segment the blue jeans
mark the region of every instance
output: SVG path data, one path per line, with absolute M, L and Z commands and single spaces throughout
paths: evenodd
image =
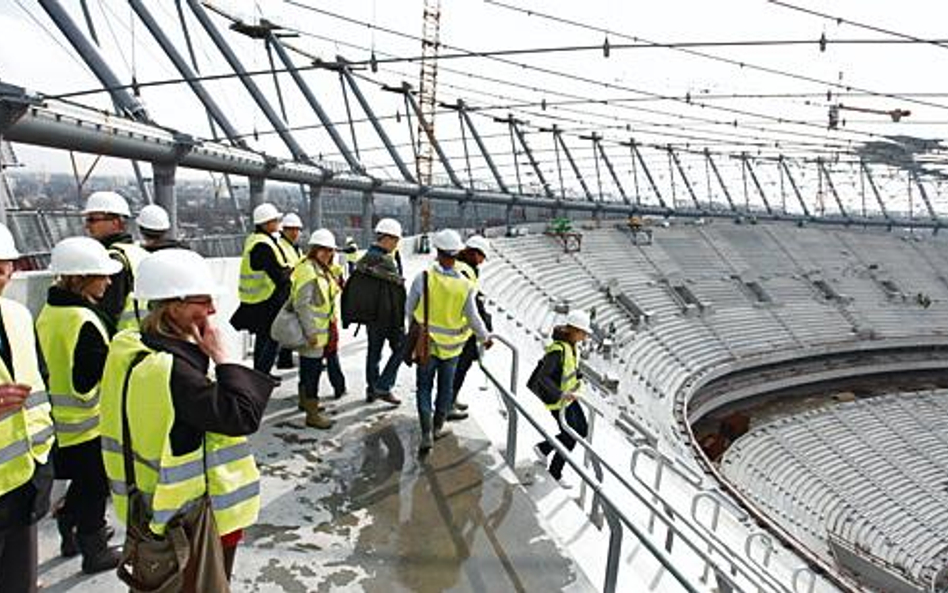
M 253 356 L 253 368 L 258 371 L 265 373 L 270 373 L 277 356 L 279 348 L 279 344 L 271 338 L 268 331 L 255 334 L 255 338 Z
M 577 434 L 584 438 L 588 437 L 588 426 L 586 417 L 581 404 L 577 402 L 573 402 L 564 409 L 564 419 L 567 425 L 573 429 Z M 562 472 L 566 462 L 565 458 L 557 451 L 549 467 L 549 472 L 554 479 L 559 480 L 562 476 Z M 577 441 L 560 427 L 560 432 L 556 437 L 569 451 L 573 450 Z M 547 455 L 555 449 L 548 441 L 542 441 L 538 446 L 543 454 Z M 559 412 L 551 409 L 551 413 L 559 425 Z
M 346 382 L 341 367 L 337 351 L 320 358 L 300 357 L 300 384 L 306 397 L 313 398 L 318 396 L 319 382 L 324 366 L 327 368 L 330 382 L 336 396 L 341 396 L 346 390 Z
M 404 333 L 400 327 L 384 328 L 368 325 L 367 330 L 368 335 L 367 358 L 365 372 L 366 387 L 367 393 L 389 393 L 396 382 L 397 374 L 402 361 L 402 351 L 405 339 Z M 379 369 L 382 356 L 382 352 L 385 342 L 388 342 L 391 353 L 380 376 Z
M 437 394 L 434 409 L 438 414 L 445 415 L 450 411 L 453 403 L 453 380 L 458 360 L 457 356 L 447 359 L 441 359 L 432 355 L 426 365 L 417 365 L 416 371 L 417 407 L 420 417 L 432 414 L 432 405 L 431 396 L 435 380 L 437 376 Z

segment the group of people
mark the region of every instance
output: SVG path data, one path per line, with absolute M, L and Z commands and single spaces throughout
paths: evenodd
M 242 530 L 255 522 L 260 505 L 259 474 L 245 437 L 256 432 L 279 378 L 269 373 L 281 351 L 269 330 L 282 309 L 298 319 L 304 343 L 293 346 L 300 358 L 298 399 L 307 426 L 323 429 L 333 426 L 319 398 L 319 377 L 326 368 L 335 399 L 348 393 L 339 358 L 339 324 L 363 324 L 366 330 L 365 401 L 401 404 L 393 389 L 402 363 L 416 364 L 416 402 L 420 431 L 419 455 L 426 455 L 447 432 L 446 421 L 466 418 L 466 405 L 457 397 L 480 348 L 491 348 L 491 321 L 478 285 L 479 267 L 488 256 L 489 242 L 479 235 L 464 241 L 456 231 L 444 228 L 431 238 L 437 256 L 430 266 L 407 284 L 398 251 L 403 229 L 396 219 L 382 218 L 375 227 L 375 242 L 363 253 L 348 239 L 345 248 L 347 267 L 340 266 L 335 236 L 326 228 L 314 230 L 300 250 L 298 243 L 303 224 L 295 214 L 282 215 L 272 204 L 260 204 L 253 212 L 254 232 L 247 237 L 240 266 L 239 305 L 230 322 L 254 334 L 253 369 L 237 363 L 211 319 L 220 290 L 206 260 L 168 236 L 169 215 L 158 206 L 145 206 L 136 220 L 143 240 L 136 243 L 126 228 L 131 216 L 127 202 L 115 192 L 94 192 L 84 209 L 86 236 L 63 239 L 52 251 L 50 269 L 56 278 L 35 321 L 23 305 L 0 297 L 0 571 L 3 591 L 35 591 L 37 580 L 37 522 L 49 509 L 53 478 L 71 480 L 64 498 L 53 506 L 64 556 L 82 555 L 82 572 L 95 573 L 134 561 L 108 542 L 115 531 L 106 522 L 106 504 L 110 493 L 120 522 L 134 522 L 143 503 L 147 508 L 144 529 L 160 537 L 207 498 L 219 535 L 225 574 L 229 579 Z M 588 316 L 577 315 L 556 331 L 542 366 L 542 400 L 583 435 L 586 420 L 574 402 L 579 389 L 576 345 L 589 331 Z M 0 293 L 9 282 L 18 252 L 8 228 L 0 224 Z M 192 568 L 184 572 L 183 591 L 197 589 L 199 572 Z M 557 454 L 549 470 L 559 480 L 564 460 Z M 554 448 L 547 443 L 537 448 L 545 458 Z M 570 450 L 574 444 L 561 432 L 560 439 Z M 382 364 L 386 343 L 391 353 Z

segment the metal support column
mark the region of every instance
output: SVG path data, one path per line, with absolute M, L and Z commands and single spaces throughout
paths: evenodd
M 544 194 L 550 198 L 554 198 L 555 194 L 550 187 L 543 174 L 538 162 L 535 158 L 532 151 L 527 143 L 524 135 L 518 126 L 522 122 L 512 117 L 511 114 L 505 119 L 494 120 L 503 123 L 507 123 L 525 152 L 537 178 L 544 190 Z
M 580 184 L 586 198 L 590 202 L 595 201 L 593 196 L 586 183 L 586 182 L 573 158 L 569 149 L 562 137 L 561 131 L 555 124 L 552 129 L 554 140 L 562 149 L 570 165 L 575 177 Z
M 751 164 L 746 153 L 742 153 L 739 157 L 745 170 L 750 176 L 768 214 L 774 214 L 765 193 L 756 175 L 756 173 Z
M 177 166 L 175 164 L 153 163 L 152 166 L 153 172 L 154 194 L 155 205 L 156 204 L 162 207 L 167 211 L 171 225 L 170 232 L 172 237 L 177 238 L 179 229 L 178 221 L 177 202 L 175 187 L 175 178 Z
M 602 145 L 602 136 L 593 133 L 592 139 L 599 155 L 605 164 L 616 187 L 625 204 L 630 204 L 630 201 L 618 176 L 616 171 Z
M 662 208 L 669 212 L 672 211 L 668 207 L 655 181 L 638 148 L 637 142 L 633 139 L 628 143 L 624 143 L 623 145 L 629 146 L 635 158 L 638 162 L 646 176 L 648 182 Z
M 362 236 L 361 240 L 364 245 L 371 245 L 374 239 L 373 223 L 374 209 L 374 190 L 368 190 L 362 193 Z
M 710 166 L 725 196 L 732 211 L 739 212 L 733 200 L 729 190 L 720 173 L 715 162 L 707 148 L 704 152 L 706 161 Z
M 668 153 L 680 175 L 687 190 L 695 206 L 696 210 L 703 211 L 692 185 L 685 173 L 684 169 L 677 154 L 670 145 L 667 148 Z
M 395 89 L 388 87 L 383 87 L 387 90 L 391 90 L 402 93 L 418 119 L 419 126 L 424 132 L 431 146 L 435 149 L 440 161 L 452 184 L 456 187 L 463 188 L 464 185 L 457 176 L 445 153 L 436 138 L 433 131 L 433 125 L 427 121 L 421 109 L 421 107 L 415 99 L 411 92 L 411 86 L 407 83 L 403 82 L 402 87 Z
M 187 0 L 189 6 L 196 17 L 222 55 L 234 71 L 246 89 L 289 150 L 295 160 L 306 162 L 313 162 L 289 131 L 286 126 L 252 78 L 248 74 L 240 61 L 227 42 L 218 30 L 201 4 L 200 0 Z
M 318 185 L 309 185 L 309 224 L 311 230 L 324 227 L 323 199 L 322 192 L 322 186 Z
M 269 39 L 270 44 L 294 81 L 305 99 L 310 106 L 353 172 L 364 173 L 364 167 L 355 157 L 339 133 L 331 119 L 322 107 L 311 89 L 295 66 L 280 39 L 271 32 Z
M 339 72 L 353 93 L 377 134 L 405 180 L 410 183 L 415 183 L 415 179 L 405 163 L 395 148 L 367 100 L 352 75 L 347 62 L 343 57 L 337 55 L 337 60 L 342 64 L 339 68 Z
M 817 157 L 817 162 L 819 170 L 827 184 L 831 192 L 838 207 L 840 214 L 847 219 L 851 219 L 832 180 L 828 170 L 825 165 L 825 161 L 821 157 Z
M 252 216 L 253 209 L 266 201 L 266 179 L 262 177 L 249 177 L 249 214 Z
M 803 212 L 807 219 L 812 218 L 811 214 L 800 191 L 783 155 L 779 155 L 778 160 L 779 166 L 782 168 L 801 207 Z
M 459 112 L 476 143 L 480 152 L 493 176 L 500 190 L 505 193 L 509 193 L 509 189 L 502 179 L 496 166 L 481 137 L 473 123 L 467 111 L 465 103 L 459 98 L 455 107 Z
M 885 218 L 891 221 L 891 218 L 885 205 L 881 195 L 876 185 L 870 169 L 864 160 L 860 159 L 860 167 L 878 204 L 881 212 Z
M 927 192 L 918 175 L 917 170 L 910 168 L 909 173 L 910 177 L 916 186 L 925 204 L 931 219 L 936 222 L 940 222 L 939 217 L 934 209 Z

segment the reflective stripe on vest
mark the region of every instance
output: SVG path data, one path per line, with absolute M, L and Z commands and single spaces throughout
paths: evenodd
M 448 359 L 460 355 L 465 343 L 472 333 L 464 309 L 467 298 L 474 286 L 462 276 L 448 275 L 437 264 L 428 270 L 428 290 L 431 301 L 428 328 L 432 343 L 431 354 L 437 358 Z M 421 324 L 424 320 L 424 296 L 423 294 L 413 312 L 414 319 Z
M 106 345 L 109 341 L 107 329 L 99 317 L 91 309 L 80 306 L 53 306 L 46 303 L 37 318 L 36 329 L 49 372 L 50 397 L 59 446 L 68 447 L 86 442 L 99 436 L 100 395 L 98 382 L 90 391 L 80 393 L 73 384 L 74 357 L 82 328 L 90 323 L 99 333 Z
M 317 340 L 315 344 L 309 344 L 313 348 L 324 348 L 329 342 L 331 322 L 336 318 L 336 312 L 335 301 L 340 290 L 337 281 L 317 264 L 307 258 L 300 261 L 295 267 L 291 275 L 291 298 L 294 303 L 297 299 L 300 291 L 306 285 L 311 282 L 315 284 L 314 289 L 322 295 L 322 302 L 319 306 L 312 302 L 306 311 L 314 318 Z
M 129 272 L 129 276 L 133 286 L 135 274 L 140 263 L 149 254 L 140 245 L 132 243 L 114 243 L 108 248 L 111 252 L 119 254 L 125 268 Z M 138 329 L 142 319 L 148 311 L 147 301 L 133 298 L 131 291 L 126 297 L 125 306 L 117 321 L 117 329 Z
M 36 354 L 37 350 L 32 316 L 23 305 L 8 299 L 0 298 L 0 314 L 7 337 L 12 369 L 0 357 L 0 384 L 17 383 L 31 386 L 31 392 L 21 409 L 8 411 L 0 415 L 0 497 L 16 489 L 31 480 L 36 463 L 46 464 L 54 439 L 54 433 L 49 402 Z
M 149 350 L 135 332 L 120 332 L 112 342 L 102 384 L 103 415 L 102 422 L 102 444 L 103 458 L 117 515 L 124 522 L 127 517 L 127 489 L 123 456 L 121 403 L 123 386 L 128 367 L 140 351 L 148 354 L 132 372 L 128 385 L 128 419 L 135 463 L 136 484 L 145 496 L 151 515 L 149 525 L 154 534 L 163 534 L 169 522 L 208 492 L 219 532 L 225 534 L 254 524 L 259 510 L 259 474 L 246 438 L 205 433 L 204 446 L 181 455 L 175 455 L 171 448 L 170 432 L 174 422 L 174 411 L 170 386 L 173 357 L 170 353 Z
M 559 384 L 560 391 L 564 393 L 573 392 L 579 389 L 580 383 L 577 372 L 578 368 L 575 353 L 575 347 L 567 342 L 559 341 L 555 341 L 546 348 L 545 352 L 561 351 L 563 354 L 562 373 Z M 552 404 L 544 404 L 548 410 L 558 410 L 567 407 L 571 402 L 565 399 L 562 399 L 557 402 Z
M 240 301 L 247 304 L 255 304 L 263 302 L 270 298 L 276 288 L 275 284 L 264 271 L 252 269 L 250 261 L 250 253 L 258 243 L 265 243 L 272 251 L 278 262 L 283 266 L 287 266 L 286 258 L 276 239 L 265 233 L 256 232 L 246 237 L 240 267 L 240 274 L 238 290 Z

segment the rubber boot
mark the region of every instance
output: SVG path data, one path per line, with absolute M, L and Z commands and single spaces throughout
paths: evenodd
M 433 448 L 432 423 L 431 415 L 425 414 L 421 414 L 419 418 L 421 429 L 421 440 L 419 446 L 419 455 L 425 455 Z
M 60 551 L 62 556 L 68 558 L 74 557 L 80 553 L 79 547 L 76 534 L 76 525 L 72 516 L 64 512 L 61 507 L 54 511 L 54 516 L 56 520 L 59 533 L 61 537 L 61 542 Z
M 446 415 L 437 412 L 434 414 L 433 435 L 435 440 L 438 440 L 452 433 L 451 430 L 445 425 Z
M 305 423 L 308 427 L 324 430 L 332 427 L 334 422 L 323 414 L 320 409 L 318 399 L 314 398 L 306 398 L 303 403 L 306 414 Z
M 121 557 L 121 553 L 118 547 L 109 547 L 106 529 L 104 527 L 90 534 L 81 534 L 77 535 L 78 545 L 83 557 L 81 571 L 86 574 L 92 574 L 115 569 L 119 564 Z

